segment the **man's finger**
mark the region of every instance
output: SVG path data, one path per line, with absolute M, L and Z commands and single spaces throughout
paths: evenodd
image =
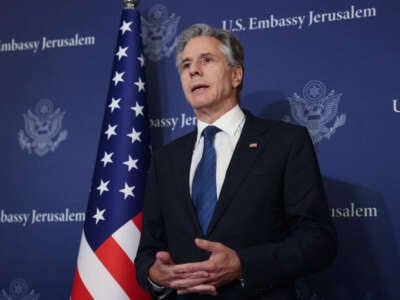
M 195 278 L 188 278 L 176 279 L 171 282 L 171 288 L 178 289 L 189 289 L 195 286 L 206 284 L 208 279 L 208 276 L 203 276 L 205 277 Z
M 208 261 L 197 262 L 193 263 L 189 263 L 177 265 L 176 264 L 173 268 L 173 272 L 177 274 L 187 273 L 187 274 L 199 272 L 211 272 L 215 271 L 215 267 L 214 263 L 207 260 Z
M 196 280 L 197 279 L 204 279 L 209 277 L 209 273 L 204 271 L 201 271 L 189 273 L 184 273 L 180 272 L 180 273 L 172 271 L 171 270 L 171 275 L 175 280 L 179 280 L 188 279 L 188 280 L 192 279 Z
M 195 241 L 195 243 L 200 249 L 205 250 L 210 252 L 214 252 L 220 250 L 222 245 L 221 244 L 217 242 L 213 242 L 203 239 L 196 238 Z
M 178 295 L 182 295 L 192 293 L 204 294 L 208 294 L 213 296 L 217 296 L 217 290 L 215 286 L 207 284 L 202 284 L 200 285 L 185 289 L 178 289 L 177 292 Z

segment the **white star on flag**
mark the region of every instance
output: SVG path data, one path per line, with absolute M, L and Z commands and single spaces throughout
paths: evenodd
M 132 127 L 132 132 L 129 134 L 126 135 L 131 138 L 131 142 L 132 144 L 136 141 L 141 141 L 140 137 L 141 133 L 142 132 L 138 132 L 133 128 Z
M 130 32 L 132 31 L 130 27 L 132 24 L 132 22 L 126 22 L 125 20 L 121 21 L 123 22 L 122 26 L 120 28 L 121 32 L 122 30 L 122 35 L 123 35 L 127 32 L 125 31 L 130 31 Z
M 122 78 L 125 73 L 126 72 L 122 72 L 120 73 L 116 71 L 114 76 L 112 80 L 113 81 L 115 86 L 120 82 L 124 82 L 124 79 Z
M 101 162 L 103 162 L 104 166 L 103 164 L 104 168 L 107 164 L 108 163 L 113 163 L 113 160 L 110 158 L 112 157 L 114 153 L 113 152 L 111 153 L 104 152 L 104 155 L 102 159 L 101 158 Z
M 96 208 L 96 214 L 91 217 L 94 218 L 96 221 L 96 223 L 97 225 L 100 220 L 105 221 L 104 215 L 105 211 L 105 209 L 101 210 L 98 209 L 100 208 Z
M 122 58 L 123 57 L 128 57 L 127 53 L 128 47 L 122 48 L 120 45 L 118 51 L 116 54 L 116 57 L 117 55 L 119 62 Z
M 108 141 L 111 137 L 111 136 L 116 135 L 117 135 L 115 131 L 117 127 L 117 125 L 111 126 L 109 123 L 108 128 L 105 132 L 105 133 L 107 136 Z
M 125 181 L 124 188 L 120 190 L 119 191 L 124 194 L 124 199 L 128 198 L 129 196 L 134 197 L 133 191 L 135 187 L 136 186 L 129 186 Z
M 123 164 L 128 166 L 128 171 L 131 171 L 132 168 L 138 169 L 137 163 L 138 161 L 138 159 L 132 159 L 132 158 L 129 154 L 129 157 L 127 161 L 123 162 Z
M 101 195 L 104 193 L 102 192 L 109 191 L 108 186 L 108 185 L 110 182 L 110 180 L 109 180 L 105 182 L 103 180 L 99 180 L 101 181 L 100 184 L 96 189 L 99 190 L 99 194 Z
M 131 108 L 134 112 L 135 110 L 135 116 L 138 117 L 136 116 L 140 115 L 144 116 L 143 112 L 144 106 L 140 106 L 138 102 L 135 103 L 135 106 L 131 107 Z
M 108 107 L 111 109 L 111 113 L 112 112 L 116 109 L 120 109 L 119 103 L 121 100 L 121 98 L 115 99 L 116 98 L 112 98 L 111 101 L 111 102 Z
M 142 68 L 145 64 L 145 60 L 143 55 L 141 52 L 141 54 L 137 59 L 140 61 L 140 65 Z
M 137 80 L 134 84 L 138 87 L 138 92 L 143 91 L 145 91 L 145 82 L 142 81 L 140 77 L 139 76 L 138 82 Z

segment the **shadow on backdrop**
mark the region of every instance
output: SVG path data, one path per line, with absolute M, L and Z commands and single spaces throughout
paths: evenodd
M 343 182 L 330 178 L 325 177 L 324 182 L 329 205 L 333 215 L 337 216 L 333 218 L 338 234 L 339 247 L 336 260 L 330 269 L 299 284 L 300 289 L 304 291 L 305 296 L 299 299 L 332 299 L 351 300 L 355 299 L 368 300 L 396 300 L 400 294 L 400 287 L 398 283 L 400 276 L 400 261 L 395 239 L 395 235 L 392 223 L 388 216 L 383 196 L 379 193 L 368 188 Z M 351 206 L 352 202 L 355 208 L 360 208 L 360 216 L 351 216 Z M 319 287 L 319 291 L 307 291 L 306 285 Z M 344 208 L 348 208 L 349 214 L 343 214 Z M 338 218 L 338 209 L 341 209 L 342 216 Z M 324 295 L 323 298 L 316 297 L 316 295 Z
M 297 282 L 296 287 L 299 300 L 352 300 L 356 299 L 365 300 L 397 300 L 400 294 L 400 286 L 398 280 L 400 276 L 400 258 L 396 243 L 394 228 L 387 212 L 387 208 L 382 194 L 378 192 L 365 187 L 340 181 L 336 179 L 325 177 L 323 179 L 330 209 L 338 234 L 338 255 L 333 265 L 325 271 Z M 284 94 L 279 91 L 262 91 L 246 95 L 242 99 L 242 105 L 258 116 L 269 119 L 282 120 L 285 115 L 290 115 L 290 106 Z M 359 208 L 359 217 L 355 212 Z

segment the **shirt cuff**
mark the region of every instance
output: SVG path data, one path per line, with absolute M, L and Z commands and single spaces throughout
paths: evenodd
M 173 291 L 173 289 L 162 286 L 159 285 L 155 283 L 148 277 L 147 278 L 154 296 L 158 299 L 160 300 L 163 299 L 169 294 Z

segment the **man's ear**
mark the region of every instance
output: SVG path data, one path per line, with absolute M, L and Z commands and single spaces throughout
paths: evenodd
M 241 83 L 243 79 L 243 68 L 240 66 L 235 66 L 233 67 L 232 68 L 232 86 L 235 88 L 237 88 Z

